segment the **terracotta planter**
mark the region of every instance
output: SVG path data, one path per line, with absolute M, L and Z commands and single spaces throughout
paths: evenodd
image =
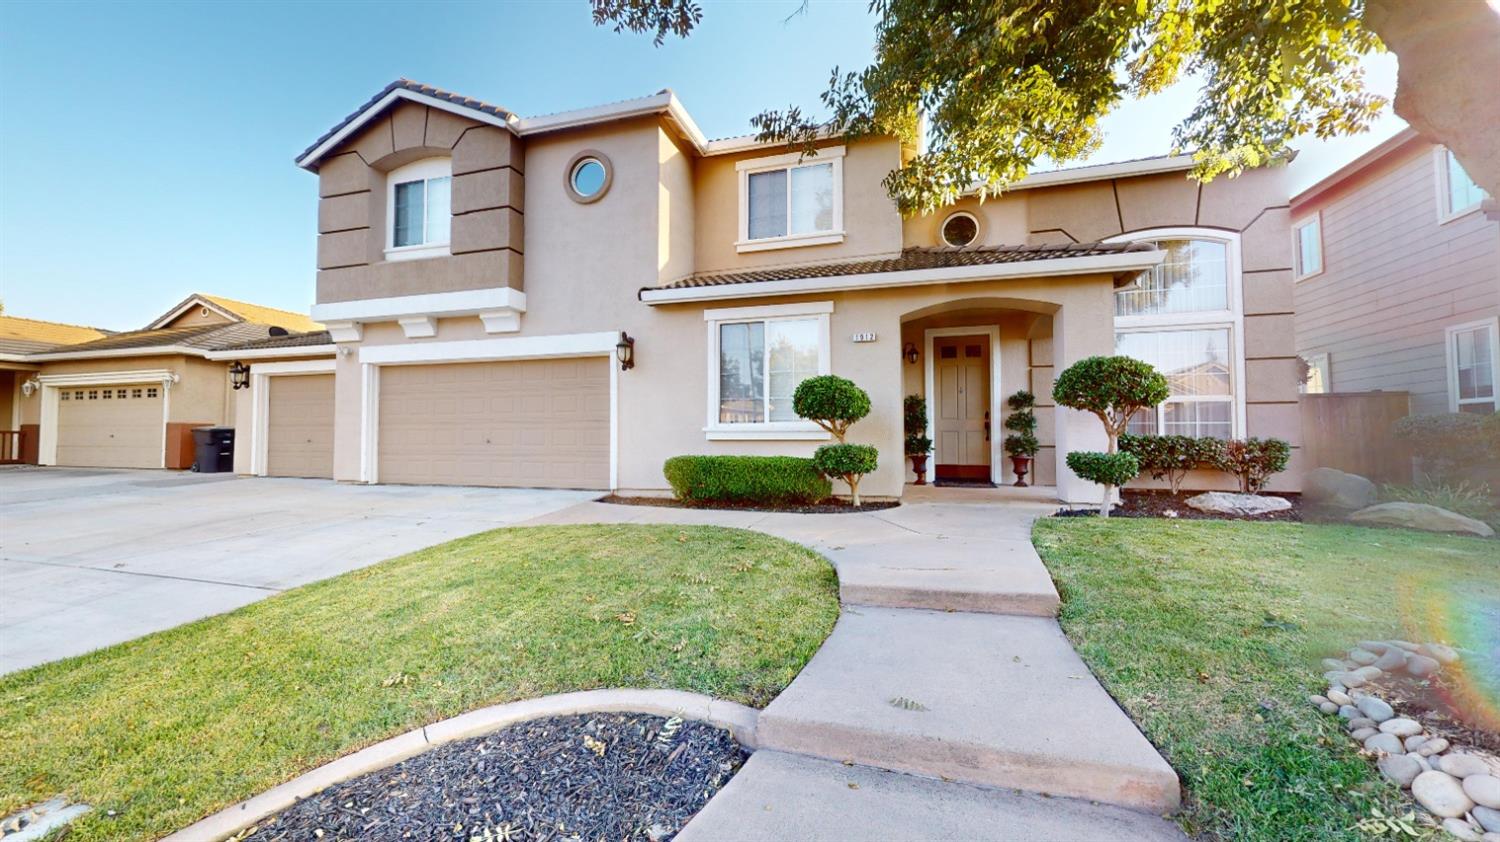
M 915 485 L 927 485 L 925 476 L 927 463 L 929 458 L 929 454 L 911 454 L 910 457 L 913 469 L 916 476 Z
M 1012 456 L 1011 459 L 1014 472 L 1017 478 L 1014 484 L 1017 487 L 1027 487 L 1025 480 L 1025 476 L 1029 471 L 1032 461 L 1032 457 L 1028 456 Z

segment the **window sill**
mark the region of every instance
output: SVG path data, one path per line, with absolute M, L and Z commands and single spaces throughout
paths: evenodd
M 706 439 L 712 441 L 826 441 L 832 438 L 831 434 L 815 425 L 807 424 L 784 423 L 780 424 L 768 424 L 746 425 L 737 427 L 721 426 L 712 426 L 703 428 Z
M 1469 216 L 1484 209 L 1482 201 L 1460 210 L 1452 213 L 1444 213 L 1440 211 L 1439 216 L 1439 224 L 1444 225 Z
M 451 256 L 450 246 L 446 244 L 396 247 L 384 249 L 384 256 L 387 261 L 416 260 Z
M 1294 282 L 1299 283 L 1321 276 L 1325 270 L 1319 268 L 1319 270 L 1311 273 L 1299 275 L 1294 275 Z
M 736 241 L 735 246 L 738 253 L 742 253 L 842 243 L 846 237 L 844 231 L 835 231 L 779 237 Z

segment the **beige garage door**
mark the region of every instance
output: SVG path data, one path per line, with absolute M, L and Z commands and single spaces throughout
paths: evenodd
M 153 385 L 133 385 L 60 389 L 57 437 L 57 465 L 68 466 L 144 468 L 162 468 L 165 436 L 162 389 L 160 383 Z
M 379 378 L 378 480 L 385 483 L 397 483 L 605 489 L 609 481 L 609 360 L 605 358 L 383 367 Z
M 271 476 L 331 478 L 333 465 L 334 393 L 334 376 L 330 374 L 313 375 L 281 375 L 268 377 L 267 454 L 267 474 Z

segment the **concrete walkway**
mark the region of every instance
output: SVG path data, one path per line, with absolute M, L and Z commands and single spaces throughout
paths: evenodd
M 844 608 L 834 631 L 802 673 L 759 717 L 757 754 L 679 835 L 682 840 L 909 838 L 1106 840 L 1181 840 L 1177 828 L 1157 816 L 1179 807 L 1178 777 L 1079 660 L 1054 620 L 1059 598 L 1029 539 L 1031 522 L 1056 508 L 1039 493 L 912 490 L 900 508 L 860 514 L 806 515 L 582 504 L 527 523 L 636 522 L 716 525 L 752 529 L 796 541 L 829 557 L 838 569 Z

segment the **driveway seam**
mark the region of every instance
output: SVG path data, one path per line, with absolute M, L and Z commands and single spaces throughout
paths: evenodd
M 0 557 L 0 561 L 11 561 L 49 567 L 83 570 L 149 578 L 162 579 L 276 592 L 282 592 L 284 588 L 237 583 L 218 580 L 142 572 L 138 571 L 43 561 L 35 559 L 7 555 Z

